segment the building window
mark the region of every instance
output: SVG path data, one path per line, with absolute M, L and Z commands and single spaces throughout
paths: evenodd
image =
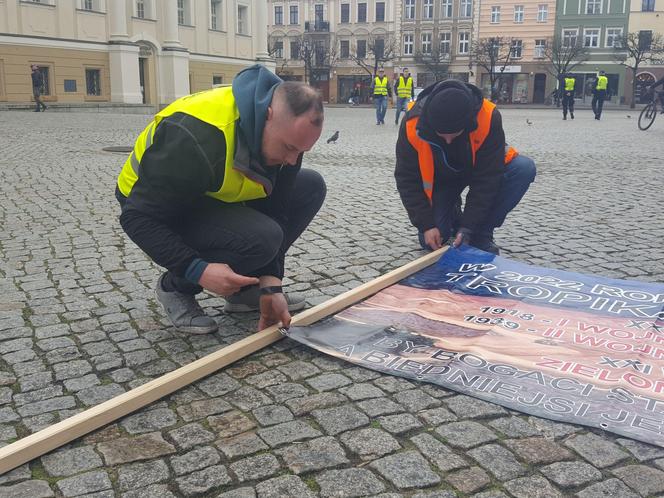
M 177 6 L 178 24 L 181 25 L 187 25 L 187 26 L 191 25 L 190 7 L 189 0 L 177 0 Z
M 274 46 L 274 57 L 280 59 L 284 58 L 283 57 L 283 41 L 279 40 L 281 41 L 275 41 Z
M 322 4 L 317 4 L 316 3 L 314 12 L 315 20 L 315 25 L 316 27 L 321 26 L 321 25 L 324 21 L 324 9 Z
M 405 0 L 404 6 L 405 10 L 405 18 L 408 19 L 414 19 L 415 17 L 415 0 Z
M 537 39 L 536 41 L 535 39 L 534 56 L 536 58 L 540 58 L 540 59 L 545 57 L 546 44 L 546 40 L 544 39 Z
M 522 5 L 515 5 L 514 8 L 514 22 L 517 23 L 523 23 L 524 19 L 524 6 Z
M 404 55 L 412 55 L 413 53 L 413 35 L 411 34 L 407 34 L 405 35 L 404 36 Z
M 237 34 L 249 35 L 249 17 L 248 6 L 244 5 L 237 5 Z
M 45 96 L 51 95 L 50 88 L 50 71 L 48 66 L 39 66 L 38 69 L 41 74 L 42 78 L 42 85 L 40 89 L 41 95 L 47 95 Z
M 546 22 L 548 19 L 548 5 L 544 4 L 540 4 L 538 7 L 538 14 L 537 21 L 540 22 Z
M 459 13 L 460 17 L 471 17 L 472 15 L 472 0 L 461 0 L 460 3 L 460 11 Z
M 141 19 L 146 18 L 145 7 L 145 1 L 143 0 L 137 0 L 136 3 L 136 17 L 141 18 Z
M 574 47 L 577 43 L 578 29 L 563 29 L 563 47 Z
M 341 40 L 340 43 L 340 58 L 343 59 L 348 59 L 350 53 L 349 49 L 350 45 L 348 40 Z
M 289 24 L 294 25 L 295 25 L 299 24 L 298 13 L 298 6 L 296 5 L 292 5 L 290 6 L 289 7 Z
M 93 0 L 83 0 L 82 7 L 83 10 L 87 10 L 90 11 L 94 10 Z
M 363 59 L 366 58 L 366 50 L 367 46 L 366 44 L 366 40 L 357 40 L 356 50 L 356 54 L 359 59 Z
M 277 25 L 283 25 L 283 6 L 275 6 L 274 9 L 274 24 Z
M 367 21 L 367 4 L 365 3 L 358 3 L 357 8 L 358 6 L 357 15 L 357 22 L 366 23 Z
M 638 41 L 639 49 L 643 51 L 650 50 L 652 42 L 653 32 L 649 30 L 641 30 L 639 32 Z
M 452 0 L 442 0 L 441 7 L 441 16 L 444 17 L 451 18 L 453 15 L 453 4 Z
M 434 14 L 434 5 L 433 0 L 423 0 L 423 19 L 432 19 Z
M 299 42 L 297 41 L 291 41 L 290 44 L 290 59 L 295 60 L 299 59 Z
M 641 10 L 645 12 L 650 12 L 654 11 L 655 7 L 655 0 L 642 0 L 642 8 Z
M 500 6 L 492 6 L 491 9 L 491 23 L 500 23 L 500 14 L 501 10 Z
M 430 54 L 432 50 L 432 34 L 430 33 L 425 33 L 421 35 L 421 52 L 424 54 Z
M 451 32 L 441 32 L 440 35 L 440 49 L 439 49 L 441 54 L 451 54 Z
M 378 38 L 374 39 L 374 46 L 373 50 L 375 58 L 381 58 L 384 56 L 385 44 L 385 40 L 382 38 Z
M 606 28 L 606 47 L 608 48 L 621 47 L 622 45 L 623 28 Z
M 378 22 L 384 22 L 385 20 L 385 2 L 376 2 L 376 8 L 375 21 Z
M 520 59 L 522 56 L 523 44 L 522 40 L 512 40 L 511 47 L 511 57 L 516 59 Z
M 602 0 L 586 0 L 586 14 L 601 14 L 602 2 Z
M 341 4 L 341 9 L 340 22 L 343 23 L 349 23 L 350 21 L 350 4 L 344 3 L 346 4 Z
M 210 5 L 210 28 L 213 30 L 221 30 L 222 25 L 221 21 L 222 5 L 222 0 L 211 0 Z M 275 11 L 275 18 L 276 16 L 276 9 Z
M 599 46 L 599 36 L 600 30 L 597 28 L 585 28 L 584 31 L 584 46 L 590 48 L 594 48 Z
M 470 32 L 459 32 L 458 54 L 468 54 L 470 46 Z
M 86 94 L 89 96 L 102 96 L 101 87 L 101 69 L 85 69 L 86 83 Z

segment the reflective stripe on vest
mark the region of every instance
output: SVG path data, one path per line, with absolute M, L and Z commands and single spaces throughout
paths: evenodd
M 596 89 L 599 90 L 606 90 L 608 85 L 608 78 L 605 76 L 599 76 L 597 82 Z
M 376 75 L 374 86 L 374 95 L 383 96 L 387 96 L 388 93 L 387 88 L 388 82 L 388 78 L 384 76 L 382 80 Z
M 412 86 L 413 82 L 412 77 L 408 77 L 405 81 L 403 76 L 399 76 L 399 82 L 397 88 L 397 96 L 400 98 L 410 98 L 412 95 Z
M 118 178 L 118 186 L 121 193 L 127 197 L 130 193 L 140 174 L 140 162 L 147 148 L 152 145 L 155 132 L 160 122 L 167 117 L 179 112 L 190 115 L 218 128 L 223 134 L 226 142 L 226 153 L 224 179 L 220 189 L 215 192 L 208 192 L 204 194 L 227 203 L 240 202 L 266 197 L 265 191 L 262 185 L 248 178 L 234 168 L 233 161 L 236 143 L 235 128 L 239 113 L 237 109 L 231 86 L 212 89 L 187 96 L 176 100 L 156 115 L 154 119 L 137 138 L 134 149 L 126 161 Z
M 422 179 L 422 183 L 423 189 L 430 203 L 432 203 L 433 188 L 434 182 L 434 159 L 431 144 L 420 138 L 417 134 L 417 124 L 419 120 L 419 116 L 415 116 L 407 121 L 406 126 L 407 138 L 410 143 L 417 152 L 419 167 Z M 477 115 L 477 128 L 469 133 L 472 157 L 472 164 L 474 167 L 476 160 L 476 154 L 486 139 L 489 133 L 491 125 L 491 119 L 495 104 L 484 98 L 483 104 Z M 504 164 L 509 164 L 519 153 L 512 147 L 506 145 L 505 150 Z
M 565 78 L 565 91 L 570 91 L 574 90 L 575 83 L 575 79 L 573 78 Z

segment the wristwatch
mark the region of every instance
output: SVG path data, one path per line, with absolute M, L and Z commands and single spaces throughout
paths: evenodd
M 283 294 L 283 290 L 282 286 L 268 286 L 260 288 L 260 295 L 262 295 Z

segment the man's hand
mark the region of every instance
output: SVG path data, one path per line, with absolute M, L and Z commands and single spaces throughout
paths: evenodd
M 457 248 L 463 244 L 469 244 L 470 240 L 471 230 L 464 228 L 460 228 L 457 232 L 457 234 L 453 242 L 453 248 Z
M 282 294 L 268 294 L 260 296 L 260 317 L 258 326 L 259 331 L 264 329 L 279 322 L 286 328 L 290 327 L 291 317 L 288 308 L 288 304 L 284 295 Z
M 226 264 L 220 263 L 209 263 L 201 276 L 199 280 L 199 284 L 206 289 L 222 296 L 228 296 L 237 292 L 243 287 L 251 285 L 258 285 L 259 279 L 255 277 L 249 277 L 237 274 Z
M 425 244 L 429 246 L 432 250 L 436 250 L 442 247 L 442 239 L 441 234 L 438 228 L 434 227 L 424 232 L 424 238 Z

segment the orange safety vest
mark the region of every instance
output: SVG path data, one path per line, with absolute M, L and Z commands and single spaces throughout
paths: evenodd
M 406 124 L 406 131 L 408 140 L 418 153 L 418 159 L 420 171 L 422 178 L 423 189 L 428 198 L 430 203 L 432 203 L 433 186 L 434 178 L 434 160 L 431 145 L 417 135 L 416 127 L 419 120 L 419 115 L 408 120 Z M 490 130 L 492 113 L 496 105 L 484 98 L 483 104 L 477 115 L 477 128 L 469 133 L 472 157 L 472 165 L 475 166 L 476 154 L 484 142 L 488 135 Z M 506 146 L 504 164 L 509 164 L 519 153 L 512 146 Z

